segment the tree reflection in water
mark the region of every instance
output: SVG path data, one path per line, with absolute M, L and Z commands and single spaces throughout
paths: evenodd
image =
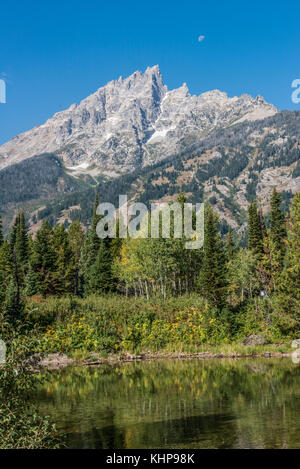
M 40 385 L 37 397 L 41 413 L 51 416 L 61 431 L 67 435 L 68 446 L 72 448 L 281 448 L 300 448 L 300 388 L 299 383 L 300 367 L 285 359 L 245 359 L 227 360 L 167 360 L 106 365 L 95 368 L 71 368 L 43 373 L 39 377 Z

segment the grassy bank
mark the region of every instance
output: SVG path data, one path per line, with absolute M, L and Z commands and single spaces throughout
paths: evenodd
M 289 352 L 290 337 L 283 336 L 274 323 L 269 320 L 267 304 L 264 300 L 255 305 L 248 304 L 236 310 L 225 308 L 220 312 L 215 309 L 203 298 L 195 295 L 190 295 L 164 300 L 157 299 L 149 301 L 116 295 L 104 295 L 102 296 L 91 296 L 84 299 L 51 297 L 44 299 L 35 296 L 27 302 L 24 319 L 29 336 L 35 334 L 33 352 L 52 353 L 64 353 L 75 358 L 85 357 L 93 353 L 104 358 L 109 355 L 136 354 L 149 354 L 196 353 L 207 352 L 225 355 L 263 353 L 271 348 L 278 353 Z M 250 334 L 260 334 L 267 340 L 268 347 L 248 347 L 240 345 Z M 33 327 L 39 323 L 39 332 Z

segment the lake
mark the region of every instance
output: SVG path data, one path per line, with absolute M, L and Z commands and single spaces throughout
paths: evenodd
M 42 415 L 49 415 L 56 424 L 60 432 L 66 435 L 67 446 L 71 448 L 103 448 L 108 449 L 139 448 L 192 448 L 300 448 L 300 366 L 292 363 L 290 359 L 271 359 L 260 359 L 162 360 L 100 365 L 96 367 L 71 367 L 56 371 L 48 371 L 39 375 L 39 385 L 36 399 Z

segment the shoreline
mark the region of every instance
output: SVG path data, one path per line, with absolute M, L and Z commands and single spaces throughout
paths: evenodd
M 61 353 L 55 353 L 46 355 L 42 360 L 38 362 L 33 366 L 35 370 L 41 371 L 44 370 L 57 370 L 68 367 L 97 366 L 108 364 L 162 360 L 181 360 L 196 359 L 201 360 L 210 359 L 208 360 L 219 359 L 263 358 L 267 359 L 272 358 L 288 358 L 292 357 L 292 352 L 285 352 L 267 351 L 260 352 L 262 351 L 239 353 L 222 353 L 224 352 L 215 353 L 208 351 L 192 353 L 174 352 L 163 352 L 139 354 L 127 354 L 115 356 L 101 357 L 95 355 L 93 360 L 92 357 L 81 359 L 72 358 L 65 354 Z

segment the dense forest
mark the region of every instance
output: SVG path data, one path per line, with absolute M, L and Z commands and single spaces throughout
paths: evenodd
M 245 308 L 256 317 L 258 309 L 263 310 L 265 323 L 281 334 L 288 334 L 299 329 L 300 291 L 299 229 L 300 203 L 299 192 L 294 198 L 289 216 L 285 217 L 282 211 L 280 194 L 274 188 L 270 202 L 271 209 L 267 227 L 259 206 L 253 201 L 248 207 L 248 248 L 239 247 L 236 243 L 234 234 L 230 229 L 224 237 L 219 231 L 218 218 L 209 204 L 205 205 L 205 235 L 203 248 L 195 250 L 185 250 L 186 239 L 165 238 L 149 239 L 108 239 L 99 239 L 95 230 L 100 217 L 95 213 L 100 199 L 96 196 L 92 223 L 87 234 L 79 221 L 75 221 L 66 229 L 63 224 L 52 227 L 48 221 L 44 222 L 34 238 L 28 234 L 23 212 L 17 215 L 8 238 L 0 237 L 0 299 L 2 312 L 8 320 L 14 322 L 22 319 L 28 300 L 39 296 L 43 298 L 72 296 L 85 299 L 91 295 L 120 294 L 129 297 L 150 299 L 176 297 L 193 294 L 203 298 L 216 315 L 238 316 Z M 185 200 L 182 192 L 177 200 L 183 204 Z

